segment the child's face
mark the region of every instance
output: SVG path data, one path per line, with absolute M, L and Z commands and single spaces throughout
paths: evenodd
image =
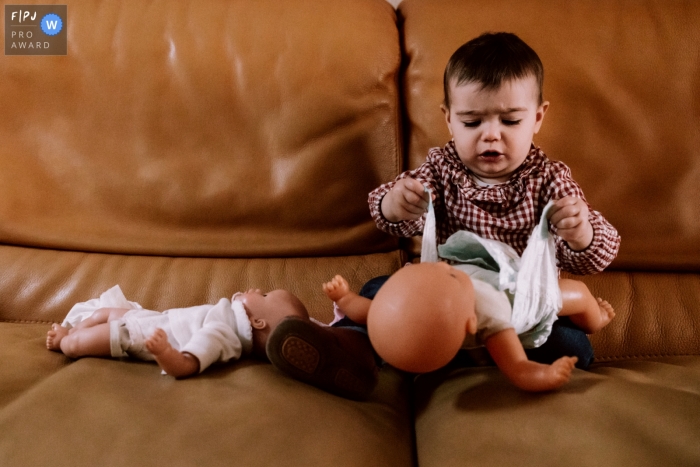
M 472 82 L 456 86 L 454 80 L 450 87 L 451 106 L 449 110 L 442 105 L 448 128 L 454 140 L 457 152 L 462 162 L 478 177 L 488 183 L 501 183 L 507 181 L 510 176 L 522 163 L 529 153 L 533 137 L 539 130 L 549 103 L 538 104 L 538 88 L 534 75 L 524 78 L 505 82 L 497 89 L 483 89 L 480 83 Z

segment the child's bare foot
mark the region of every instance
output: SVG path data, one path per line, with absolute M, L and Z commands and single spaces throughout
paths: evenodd
M 339 275 L 336 275 L 332 280 L 324 284 L 323 285 L 323 290 L 330 300 L 337 302 L 342 298 L 349 293 L 349 285 L 346 279 Z
M 614 310 L 611 304 L 605 300 L 597 297 L 597 301 L 600 308 L 601 318 L 600 325 L 598 329 L 599 330 L 606 326 L 614 318 L 615 314 Z
M 55 351 L 61 351 L 60 344 L 61 340 L 69 334 L 69 329 L 54 323 L 51 328 L 47 333 L 46 344 L 47 349 Z

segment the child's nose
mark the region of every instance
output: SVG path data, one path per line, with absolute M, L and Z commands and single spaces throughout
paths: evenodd
M 482 137 L 485 141 L 494 141 L 500 139 L 500 125 L 497 123 L 487 123 L 484 125 L 484 129 Z

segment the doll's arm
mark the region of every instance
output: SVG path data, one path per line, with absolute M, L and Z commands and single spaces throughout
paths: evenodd
M 154 356 L 156 361 L 163 371 L 176 378 L 184 378 L 195 374 L 199 372 L 200 364 L 198 358 L 187 352 L 180 352 L 174 349 L 168 340 L 167 335 L 162 329 L 158 328 L 150 338 L 145 343 L 146 347 Z
M 332 280 L 324 284 L 323 289 L 328 298 L 335 302 L 345 315 L 353 321 L 359 324 L 366 324 L 371 300 L 365 297 L 362 297 L 349 290 L 349 285 L 345 278 L 337 274 Z
M 486 347 L 499 369 L 519 388 L 529 391 L 546 391 L 556 389 L 568 382 L 577 359 L 576 357 L 562 357 L 550 365 L 529 361 L 514 329 L 506 329 L 493 335 L 486 340 Z

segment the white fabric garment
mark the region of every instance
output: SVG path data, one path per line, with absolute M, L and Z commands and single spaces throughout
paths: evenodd
M 438 256 L 436 230 L 436 222 L 434 209 L 431 192 L 427 186 L 424 186 L 424 192 L 429 194 L 429 203 L 423 230 L 421 257 L 421 262 L 438 262 Z
M 515 297 L 513 305 L 512 322 L 515 328 L 527 330 L 527 335 L 533 347 L 537 347 L 543 344 L 549 335 L 553 324 L 562 306 L 562 298 L 559 286 L 559 273 L 556 263 L 556 249 L 554 241 L 549 231 L 547 216 L 553 204 L 551 199 L 543 210 L 539 223 L 533 231 L 521 258 L 520 269 L 518 273 Z
M 526 348 L 538 347 L 546 341 L 562 304 L 556 262 L 554 241 L 550 234 L 547 215 L 552 205 L 552 200 L 545 206 L 538 225 L 533 231 L 522 257 L 518 256 L 514 249 L 508 245 L 491 239 L 485 239 L 471 232 L 459 231 L 450 236 L 444 245 L 436 246 L 435 219 L 431 199 L 424 229 L 421 262 L 437 261 L 440 257 L 455 262 L 454 266 L 469 274 L 475 287 L 475 306 L 478 320 L 499 323 L 494 327 L 479 326 L 478 337 L 485 338 L 507 327 L 513 327 Z M 491 295 L 479 297 L 487 291 L 478 280 L 488 284 L 503 295 L 501 300 Z M 510 313 L 510 326 L 503 326 L 503 319 Z M 506 302 L 511 310 L 505 310 Z
M 130 337 L 134 352 L 125 349 L 129 355 L 138 358 L 142 351 L 142 339 L 147 339 L 154 331 L 154 326 L 163 328 L 168 335 L 170 343 L 176 350 L 190 353 L 199 359 L 200 365 L 200 372 L 215 362 L 225 362 L 232 359 L 237 359 L 252 352 L 252 326 L 242 303 L 238 300 L 220 299 L 218 303 L 166 310 L 161 313 L 143 309 L 142 305 L 127 300 L 118 285 L 101 294 L 100 298 L 77 304 L 70 310 L 64 321 L 72 326 L 86 318 L 98 309 L 108 307 L 125 308 L 131 310 L 119 320 L 130 331 Z M 119 329 L 116 325 L 109 329 Z
M 128 301 L 125 297 L 120 287 L 117 285 L 102 293 L 99 297 L 88 301 L 75 304 L 64 319 L 61 326 L 70 328 L 91 315 L 96 310 L 100 308 L 120 308 L 133 310 L 134 309 L 142 309 L 141 305 L 137 303 Z

